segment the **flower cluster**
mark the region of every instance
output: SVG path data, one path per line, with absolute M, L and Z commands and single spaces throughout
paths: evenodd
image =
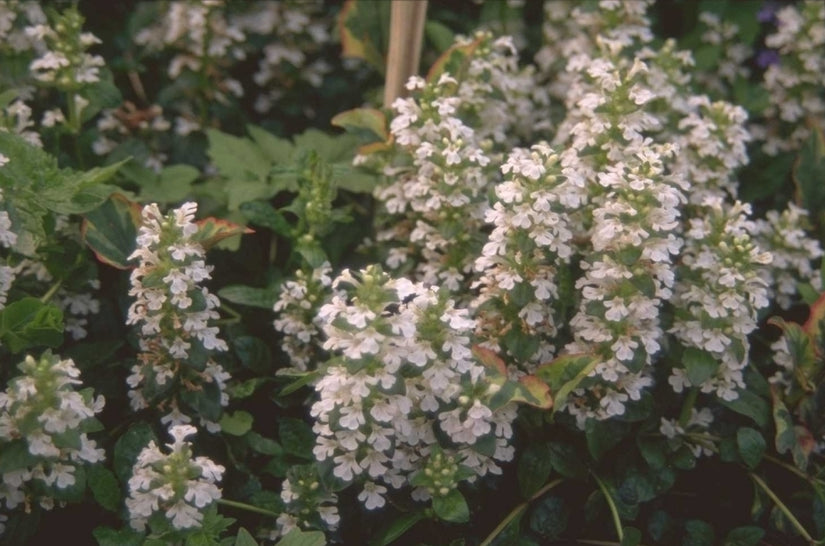
M 138 247 L 130 257 L 139 259 L 139 265 L 131 274 L 132 286 L 128 294 L 136 298 L 129 309 L 127 323 L 140 325 L 140 355 L 127 381 L 132 389 L 129 394 L 133 409 L 138 410 L 153 404 L 170 412 L 162 420 L 173 424 L 188 423 L 191 418 L 183 413 L 176 387 L 182 387 L 188 391 L 203 391 L 221 405 L 229 403 L 223 388 L 230 375 L 211 357 L 211 352 L 228 350 L 226 343 L 218 337 L 219 329 L 209 323 L 218 317 L 219 299 L 198 284 L 210 278 L 211 267 L 204 262 L 205 251 L 196 237 L 200 229 L 194 221 L 197 205 L 191 201 L 163 216 L 155 203 L 145 206 L 142 212 L 143 222 L 137 240 Z M 214 420 L 201 415 L 201 420 L 211 431 L 219 428 Z
M 776 12 L 776 31 L 768 36 L 764 43 L 778 53 L 779 61 L 768 66 L 764 76 L 764 86 L 769 91 L 770 105 L 764 113 L 767 119 L 767 127 L 759 130 L 760 135 L 764 140 L 763 151 L 774 156 L 777 152 L 797 149 L 810 133 L 808 126 L 822 126 L 825 121 L 825 57 L 821 54 L 825 45 L 825 7 L 819 2 L 810 0 L 797 4 L 787 5 Z
M 0 504 L 11 510 L 22 504 L 28 513 L 34 503 L 45 509 L 50 509 L 64 498 L 67 491 L 75 487 L 84 463 L 98 463 L 104 459 L 104 453 L 87 434 L 100 429 L 102 425 L 93 417 L 103 409 L 104 401 L 102 396 L 94 397 L 91 389 L 75 390 L 81 385 L 80 372 L 71 359 L 63 360 L 47 351 L 38 359 L 28 355 L 18 367 L 23 374 L 12 379 L 4 392 L 0 392 L 0 449 L 4 456 L 3 472 L 0 481 Z
M 518 357 L 523 365 L 548 361 L 558 348 L 555 344 L 557 325 L 564 318 L 558 306 L 560 288 L 575 252 L 570 213 L 579 208 L 585 199 L 583 180 L 574 176 L 567 178 L 559 163 L 559 156 L 544 142 L 528 149 L 515 148 L 501 168 L 507 179 L 495 186 L 496 201 L 484 217 L 494 228 L 475 263 L 480 276 L 472 288 L 479 287 L 479 295 L 472 304 L 477 310 L 479 334 L 489 348 L 500 351 L 502 342 L 508 347 L 511 356 Z M 570 286 L 560 289 L 570 291 Z
M 274 540 L 279 536 L 285 535 L 295 528 L 322 528 L 335 531 L 340 521 L 337 505 L 337 495 L 328 491 L 321 483 L 316 465 L 294 465 L 287 471 L 287 475 L 282 484 L 281 498 L 285 507 L 283 512 L 277 519 L 277 528 L 270 538 Z
M 5 257 L 0 256 L 0 311 L 5 307 L 8 292 L 16 276 L 15 268 L 7 264 Z M 16 244 L 17 239 L 17 235 L 12 229 L 12 223 L 7 210 L 0 210 L 0 247 L 11 248 Z M 4 198 L 2 189 L 0 187 L 0 206 L 3 206 Z
M 122 106 L 116 109 L 105 109 L 97 122 L 98 137 L 92 144 L 92 151 L 98 155 L 106 155 L 112 152 L 123 142 L 133 142 L 136 138 L 145 143 L 148 150 L 143 162 L 145 167 L 159 171 L 167 160 L 167 156 L 161 149 L 161 145 L 155 141 L 171 128 L 171 123 L 164 117 L 162 108 L 156 104 L 144 109 L 138 109 L 131 101 L 126 101 Z M 182 130 L 181 123 L 183 118 L 179 118 L 179 122 L 175 132 L 184 137 L 190 131 Z
M 363 487 L 359 497 L 369 509 L 384 506 L 387 487 L 398 489 L 410 484 L 410 477 L 424 467 L 435 446 L 440 445 L 444 453 L 470 469 L 473 477 L 502 472 L 496 463 L 512 459 L 514 449 L 509 444 L 515 412 L 514 404 L 491 404 L 491 398 L 501 387 L 486 380 L 484 367 L 475 361 L 468 344 L 475 322 L 468 317 L 467 311 L 455 308 L 446 291 L 437 291 L 404 279 L 392 280 L 375 265 L 355 274 L 346 270 L 332 283 L 337 294 L 319 311 L 327 338 L 324 347 L 333 354 L 315 388 L 320 398 L 311 408 L 317 440 L 314 452 L 319 462 L 333 465 L 332 474 L 346 483 L 357 482 Z M 431 496 L 427 487 L 416 487 L 412 497 L 423 501 Z
M 702 43 L 708 46 L 719 48 L 719 54 L 714 71 L 697 72 L 696 81 L 703 89 L 715 96 L 726 96 L 737 80 L 750 78 L 751 71 L 745 62 L 752 56 L 752 49 L 737 39 L 741 31 L 739 25 L 731 21 L 723 20 L 718 14 L 708 11 L 703 11 L 699 16 Z
M 171 452 L 163 453 L 153 440 L 138 455 L 129 480 L 129 496 L 126 500 L 131 525 L 135 530 L 144 531 L 148 523 L 153 530 L 164 527 L 160 522 L 166 519 L 175 530 L 186 530 L 201 527 L 203 519 L 203 512 L 221 497 L 221 489 L 216 485 L 222 478 L 225 468 L 205 456 L 192 457 L 191 443 L 184 439 L 198 432 L 195 427 L 188 425 L 175 425 L 168 430 L 174 441 L 166 445 Z
M 281 347 L 288 356 L 293 367 L 305 371 L 318 360 L 320 350 L 320 322 L 317 316 L 318 310 L 331 289 L 332 281 L 332 267 L 326 262 L 316 269 L 309 275 L 298 269 L 295 279 L 284 282 L 274 309 L 278 316 L 274 323 L 275 329 L 284 335 Z
M 459 80 L 455 74 L 444 71 L 427 83 L 420 77 L 412 77 L 406 86 L 414 96 L 396 99 L 392 106 L 396 113 L 389 128 L 395 140 L 394 156 L 384 160 L 383 173 L 394 177 L 392 183 L 377 190 L 376 195 L 387 211 L 386 228 L 377 235 L 380 241 L 402 243 L 390 248 L 386 263 L 392 269 L 407 269 L 416 262 L 416 276 L 425 283 L 442 285 L 454 291 L 462 287 L 472 271 L 473 262 L 482 243 L 483 213 L 487 197 L 486 193 L 499 178 L 495 163 L 503 151 L 541 124 L 534 114 L 529 90 L 535 88 L 531 71 L 519 70 L 515 50 L 510 40 L 505 38 L 494 40 L 489 33 L 481 33 L 471 41 L 459 41 L 456 47 L 467 56 L 467 70 Z
M 738 398 L 740 389 L 744 388 L 743 370 L 748 363 L 749 343 L 747 336 L 757 327 L 757 311 L 768 305 L 768 288 L 760 270 L 772 260 L 771 254 L 760 250 L 753 241 L 754 226 L 747 218 L 750 213 L 750 206 L 738 202 L 731 206 L 725 205 L 721 199 L 708 198 L 697 217 L 691 218 L 677 284 L 674 295 L 675 315 L 674 324 L 671 330 L 689 352 L 681 366 L 674 366 L 669 382 L 677 393 L 688 387 L 695 387 L 729 401 Z

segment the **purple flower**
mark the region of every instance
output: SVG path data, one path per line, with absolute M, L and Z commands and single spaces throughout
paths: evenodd
M 779 4 L 775 2 L 771 1 L 765 1 L 756 16 L 758 21 L 761 23 L 770 23 L 774 24 L 776 21 L 776 12 L 779 8 Z
M 761 68 L 765 68 L 771 65 L 780 63 L 780 57 L 777 51 L 772 49 L 763 49 L 759 51 L 756 57 L 756 64 Z

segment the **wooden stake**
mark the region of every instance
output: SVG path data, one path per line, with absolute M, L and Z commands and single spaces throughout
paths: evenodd
M 390 39 L 387 62 L 384 97 L 384 106 L 389 107 L 396 98 L 405 94 L 405 85 L 410 76 L 417 74 L 420 60 L 427 6 L 427 0 L 392 0 L 390 24 Z

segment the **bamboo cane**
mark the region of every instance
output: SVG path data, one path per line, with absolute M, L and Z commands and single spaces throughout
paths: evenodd
M 417 73 L 420 60 L 427 5 L 427 0 L 392 0 L 390 19 L 390 40 L 388 53 L 384 95 L 384 106 L 389 107 L 396 98 L 405 94 L 405 85 L 409 77 Z

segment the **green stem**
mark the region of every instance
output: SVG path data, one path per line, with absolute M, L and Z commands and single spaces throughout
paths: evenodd
M 44 295 L 40 298 L 40 302 L 45 304 L 50 300 L 59 289 L 62 284 L 62 279 L 55 282 Z
M 280 516 L 281 514 L 245 503 L 224 499 L 217 499 L 218 504 L 235 508 L 276 518 Z
M 614 525 L 618 536 L 619 542 L 623 541 L 623 531 L 621 522 L 616 505 L 605 484 L 592 470 L 591 473 L 602 492 L 605 498 L 611 512 Z
M 529 504 L 542 496 L 553 488 L 562 483 L 563 479 L 556 479 L 541 488 L 527 500 L 516 506 L 483 541 L 479 546 L 489 546 L 496 537 L 517 517 L 527 508 Z
M 699 388 L 694 387 L 689 390 L 682 407 L 679 419 L 679 425 L 684 429 L 687 425 L 689 421 L 699 393 Z
M 762 489 L 786 517 L 801 536 L 811 544 L 815 541 L 789 509 L 770 488 L 759 476 L 751 472 L 749 475 L 756 485 Z
M 805 481 L 810 483 L 812 477 L 806 474 L 798 468 L 783 461 L 770 455 L 764 455 L 763 458 L 768 461 L 773 463 L 785 469 L 799 477 Z
M 231 324 L 241 322 L 242 316 L 239 312 L 222 302 L 220 308 L 230 316 L 230 318 L 222 319 L 215 321 L 216 324 Z

